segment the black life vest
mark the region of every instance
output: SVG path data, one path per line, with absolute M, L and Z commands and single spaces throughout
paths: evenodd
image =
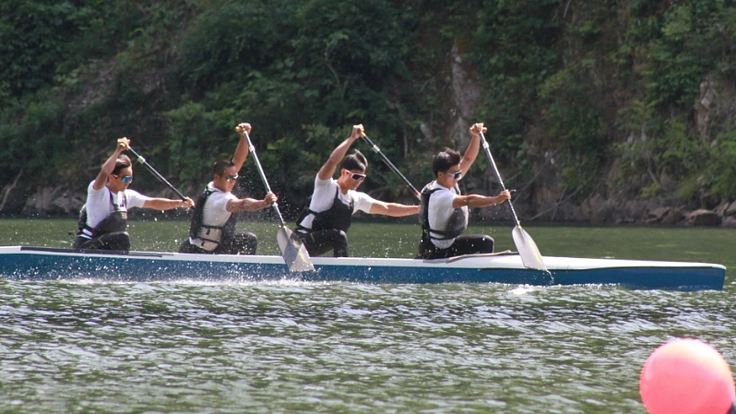
M 423 188 L 421 194 L 421 200 L 419 216 L 419 222 L 422 228 L 422 238 L 426 240 L 432 239 L 437 240 L 444 240 L 453 239 L 462 234 L 467 227 L 467 219 L 465 209 L 461 208 L 456 208 L 450 217 L 446 229 L 440 230 L 430 228 L 428 214 L 429 201 L 432 194 L 441 190 L 440 188 L 430 189 L 432 182 Z M 432 236 L 430 233 L 439 234 L 441 237 Z M 455 188 L 455 193 L 459 195 L 459 190 Z
M 112 191 L 110 194 L 110 202 L 114 210 L 106 218 L 101 221 L 93 228 L 87 224 L 88 216 L 86 208 L 86 204 L 81 207 L 79 220 L 77 226 L 78 230 L 77 235 L 90 236 L 83 231 L 86 229 L 92 234 L 91 238 L 96 238 L 104 234 L 115 232 L 122 232 L 127 230 L 127 197 L 123 191 L 123 204 L 121 207 L 113 201 Z
M 204 208 L 207 200 L 213 192 L 206 187 L 204 191 L 198 197 L 196 201 L 190 226 L 189 235 L 191 239 L 200 239 L 203 246 L 205 242 L 210 242 L 218 244 L 223 241 L 232 239 L 234 235 L 237 222 L 237 216 L 233 212 L 223 226 L 214 226 L 203 224 L 203 218 Z
M 349 205 L 344 204 L 339 197 L 340 188 L 338 184 L 332 206 L 327 210 L 320 212 L 316 212 L 308 208 L 311 198 L 307 201 L 307 205 L 300 215 L 297 219 L 297 226 L 298 230 L 303 230 L 307 232 L 329 229 L 335 229 L 347 232 L 351 225 L 351 221 L 354 208 L 354 202 L 351 198 Z M 310 214 L 314 216 L 312 223 L 311 229 L 303 227 L 301 224 L 306 217 Z

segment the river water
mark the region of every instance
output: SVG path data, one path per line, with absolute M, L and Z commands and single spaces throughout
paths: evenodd
M 630 290 L 609 286 L 531 287 L 493 284 L 373 285 L 342 283 L 201 283 L 190 281 L 158 283 L 121 283 L 95 278 L 40 282 L 0 280 L 0 396 L 0 413 L 289 413 L 293 412 L 354 413 L 646 413 L 638 394 L 638 379 L 644 361 L 657 346 L 675 337 L 695 337 L 712 344 L 732 365 L 736 364 L 734 277 L 729 273 L 724 291 L 685 292 Z M 703 261 L 736 266 L 733 251 L 736 230 L 622 227 L 525 227 L 545 255 Z M 360 222 L 350 229 L 352 254 L 409 258 L 414 253 L 416 226 Z M 64 233 L 74 225 L 67 220 L 0 220 L 3 243 L 63 247 L 72 240 Z M 188 224 L 180 222 L 134 223 L 131 228 L 135 250 L 175 250 Z M 250 225 L 262 239 L 258 252 L 277 254 L 274 225 Z M 499 249 L 514 249 L 508 224 L 487 230 L 496 238 Z

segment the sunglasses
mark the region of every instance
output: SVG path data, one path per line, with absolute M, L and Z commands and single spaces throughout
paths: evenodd
M 351 178 L 356 181 L 361 181 L 365 179 L 366 178 L 366 174 L 355 173 L 351 173 Z
M 224 176 L 227 182 L 229 182 L 238 181 L 236 180 L 240 177 L 237 175 L 233 176 Z
M 451 176 L 456 181 L 461 179 L 463 171 L 461 170 L 457 170 L 459 171 L 451 172 L 445 172 L 447 171 L 442 172 L 443 174 Z
M 128 184 L 132 182 L 133 180 L 133 176 L 131 175 L 125 176 L 113 175 L 116 177 L 121 179 L 121 180 L 124 184 Z

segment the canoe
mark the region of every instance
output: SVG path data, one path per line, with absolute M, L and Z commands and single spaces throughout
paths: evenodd
M 683 262 L 557 257 L 544 256 L 549 272 L 525 268 L 518 254 L 511 252 L 488 255 L 472 255 L 432 260 L 393 258 L 357 258 L 312 257 L 315 271 L 305 272 L 289 272 L 281 256 L 208 255 L 134 251 L 122 253 L 22 246 L 0 246 L 0 278 L 17 280 L 60 280 L 80 278 L 137 282 L 183 280 L 220 281 L 251 281 L 288 280 L 310 282 L 334 281 L 377 284 L 497 283 L 546 286 L 553 285 L 614 285 L 637 289 L 661 289 L 691 291 L 702 290 L 723 290 L 726 268 L 718 264 Z

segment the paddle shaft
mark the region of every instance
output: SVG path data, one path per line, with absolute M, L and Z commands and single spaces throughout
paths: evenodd
M 383 161 L 403 182 L 413 193 L 417 198 L 421 200 L 420 192 L 412 185 L 409 181 L 394 165 L 381 151 L 379 147 L 374 144 L 367 135 L 363 134 L 360 136 L 371 146 L 373 151 L 377 153 L 382 159 Z
M 166 185 L 180 197 L 184 201 L 186 201 L 186 197 L 160 174 L 147 162 L 145 158 L 140 155 L 134 150 L 128 146 L 127 150 L 131 152 L 137 159 L 137 161 L 144 165 L 157 179 Z
M 509 198 L 508 203 L 514 219 L 516 223 L 516 227 L 512 231 L 512 237 L 519 253 L 521 260 L 525 267 L 533 269 L 541 270 L 549 274 L 552 282 L 554 280 L 543 261 L 542 256 L 532 238 L 522 228 L 512 203 Z M 482 145 L 497 178 L 502 190 L 506 189 L 504 185 L 498 169 L 493 158 L 488 144 L 482 132 L 481 131 L 480 136 L 482 140 Z
M 480 134 L 482 142 L 482 146 L 489 161 L 492 167 L 496 177 L 500 185 L 502 190 L 506 190 L 502 179 L 499 171 L 492 155 L 488 144 L 482 132 Z M 516 214 L 514 209 L 513 204 L 510 199 L 507 200 L 517 227 L 520 227 L 520 222 Z
M 291 230 L 287 228 L 285 222 L 276 202 L 271 204 L 278 217 L 280 222 L 280 228 L 277 234 L 277 241 L 282 252 L 283 259 L 290 271 L 294 272 L 313 271 L 315 270 L 305 246 L 299 241 L 292 239 L 291 234 Z M 269 184 L 248 133 L 244 131 L 244 135 L 262 181 L 268 194 L 272 192 Z
M 252 155 L 261 179 L 268 194 L 272 192 L 269 185 L 268 181 L 263 170 L 255 149 L 251 141 L 247 132 L 244 132 L 245 137 L 249 146 L 249 150 Z M 276 202 L 273 202 L 272 206 L 278 217 L 280 222 L 281 227 L 286 227 L 285 222 Z

